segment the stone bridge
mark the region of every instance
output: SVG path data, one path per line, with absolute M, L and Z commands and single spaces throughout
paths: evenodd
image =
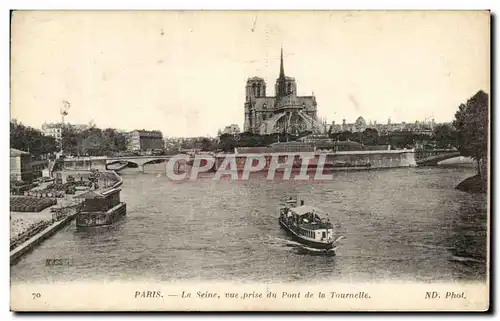
M 63 161 L 63 168 L 67 170 L 88 170 L 92 169 L 107 170 L 113 170 L 118 171 L 129 166 L 131 164 L 138 168 L 139 171 L 143 172 L 145 165 L 161 161 L 168 161 L 172 156 L 160 155 L 162 156 L 135 156 L 113 157 L 85 157 L 65 158 Z M 435 166 L 441 161 L 460 156 L 460 152 L 457 150 L 443 149 L 437 149 L 433 150 L 415 150 L 415 159 L 417 166 Z M 41 161 L 37 162 L 33 162 L 33 165 L 40 171 L 50 165 L 48 161 Z
M 63 168 L 66 170 L 89 170 L 93 169 L 118 171 L 127 167 L 132 164 L 142 172 L 144 171 L 144 166 L 150 163 L 169 160 L 173 156 L 139 156 L 117 157 L 107 157 L 103 156 L 101 157 L 85 157 L 65 158 L 63 161 Z
M 120 170 L 126 167 L 130 164 L 136 165 L 140 172 L 144 172 L 144 166 L 148 164 L 163 161 L 168 161 L 173 156 L 166 156 L 162 155 L 160 156 L 134 156 L 116 157 L 112 157 L 106 158 L 106 169 L 112 169 L 116 171 Z M 111 165 L 118 165 L 118 167 L 114 166 L 108 166 Z
M 458 157 L 460 156 L 460 151 L 453 149 L 435 149 L 431 150 L 415 150 L 415 159 L 418 166 L 434 166 L 438 165 L 438 163 L 447 159 Z

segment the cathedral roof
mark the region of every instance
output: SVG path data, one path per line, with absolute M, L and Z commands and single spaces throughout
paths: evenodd
M 255 103 L 254 107 L 257 111 L 264 110 L 272 110 L 276 107 L 275 106 L 276 97 L 270 96 L 266 97 L 263 97 L 255 98 Z M 316 101 L 314 96 L 295 96 L 297 97 L 293 97 L 293 99 L 297 105 L 300 105 L 304 104 L 306 106 L 316 106 Z
M 255 98 L 255 108 L 256 110 L 260 110 L 273 109 L 275 105 L 275 97 L 258 97 L 260 98 Z M 266 105 L 265 107 L 263 106 Z
M 295 100 L 298 105 L 302 105 L 303 104 L 307 106 L 314 106 L 316 105 L 315 98 L 312 96 L 298 96 L 294 98 L 296 99 Z
M 264 81 L 264 79 L 260 77 L 255 76 L 255 77 L 248 78 L 247 82 L 254 81 Z

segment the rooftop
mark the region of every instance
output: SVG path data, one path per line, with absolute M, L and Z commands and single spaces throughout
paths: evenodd
M 304 205 L 300 206 L 293 208 L 290 209 L 292 212 L 300 216 L 310 213 L 321 214 L 322 212 L 321 210 L 312 206 L 308 205 Z
M 75 198 L 88 199 L 103 199 L 107 197 L 109 195 L 120 191 L 121 189 L 116 188 L 112 188 L 110 189 L 106 189 L 90 191 L 83 193 L 79 195 L 75 196 Z

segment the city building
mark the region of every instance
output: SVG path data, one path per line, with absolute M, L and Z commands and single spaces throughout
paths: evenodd
M 412 133 L 432 136 L 435 125 L 436 125 L 434 119 L 431 121 L 415 121 L 415 123 L 408 123 L 404 122 L 398 123 L 393 123 L 389 117 L 387 124 L 380 124 L 376 122 L 367 123 L 364 118 L 359 116 L 354 123 L 347 123 L 344 118 L 342 124 L 337 124 L 333 121 L 330 127 L 330 133 L 347 132 L 362 132 L 369 128 L 376 129 L 379 134 L 383 135 L 394 132 L 412 132 Z
M 82 124 L 73 124 L 53 123 L 44 123 L 42 126 L 42 131 L 44 135 L 54 137 L 58 142 L 62 140 L 62 136 L 63 128 L 65 127 L 69 127 L 78 132 L 80 132 L 88 129 L 89 127 L 88 125 Z
M 74 124 L 67 124 L 72 127 L 75 131 L 80 132 L 84 131 L 90 128 L 90 126 L 88 125 L 82 124 L 78 124 L 72 125 Z
M 275 133 L 286 133 L 295 134 L 306 131 L 310 131 L 314 133 L 324 133 L 326 130 L 326 125 L 317 119 L 317 103 L 314 95 L 308 96 L 297 96 L 297 85 L 295 79 L 291 77 L 285 76 L 283 57 L 283 48 L 281 53 L 279 77 L 277 78 L 275 86 L 275 96 L 266 96 L 266 83 L 264 79 L 258 77 L 248 78 L 246 86 L 246 99 L 244 105 L 244 131 L 263 135 Z
M 164 147 L 163 135 L 162 135 L 161 131 L 153 130 L 154 131 L 139 130 L 135 130 L 128 133 L 128 149 L 131 151 L 149 151 L 163 149 Z
M 32 157 L 30 153 L 23 151 L 11 148 L 10 151 L 10 179 L 17 181 L 31 181 L 33 176 L 32 166 L 31 168 Z
M 63 123 L 44 123 L 42 126 L 42 131 L 45 136 L 50 136 L 55 138 L 58 142 L 62 140 Z
M 227 126 L 222 130 L 219 131 L 219 136 L 222 135 L 226 134 L 231 135 L 236 135 L 240 133 L 240 127 L 236 124 L 232 124 L 228 126 Z

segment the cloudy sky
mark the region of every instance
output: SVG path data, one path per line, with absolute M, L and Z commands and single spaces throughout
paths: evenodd
M 274 84 L 278 75 L 280 47 L 285 48 L 285 74 L 296 78 L 299 95 L 316 95 L 319 116 L 335 122 L 353 122 L 360 115 L 368 121 L 387 122 L 389 116 L 393 122 L 423 120 L 434 117 L 438 122 L 452 120 L 458 105 L 480 89 L 489 92 L 489 14 L 482 12 L 274 12 L 270 11 L 246 12 L 91 11 L 67 12 L 15 12 L 12 22 L 11 46 L 11 117 L 31 126 L 41 127 L 42 123 L 59 121 L 63 100 L 71 102 L 67 122 L 86 125 L 92 120 L 97 126 L 125 129 L 159 129 L 166 136 L 215 136 L 218 129 L 234 122 L 243 128 L 246 79 L 253 76 L 263 77 L 267 81 L 268 95 L 274 95 Z

